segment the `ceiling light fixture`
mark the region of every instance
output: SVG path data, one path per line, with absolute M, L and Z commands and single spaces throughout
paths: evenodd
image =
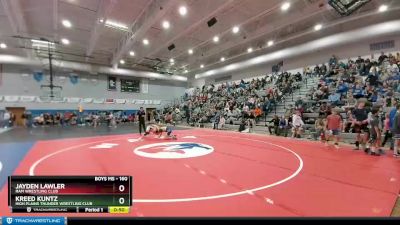
M 122 58 L 120 61 L 120 64 L 125 64 L 125 62 Z
M 220 59 L 223 63 L 225 60 L 225 58 L 223 57 Z
M 32 45 L 32 47 L 46 48 L 50 48 L 54 49 L 55 47 L 55 46 L 54 42 L 52 42 L 41 40 L 31 39 Z
M 185 16 L 187 13 L 187 8 L 185 6 L 181 6 L 180 8 L 179 6 L 179 13 L 181 16 Z
M 64 27 L 71 28 L 72 26 L 71 22 L 68 20 L 62 20 L 62 23 Z
M 31 39 L 31 42 L 39 44 L 47 44 L 54 45 L 54 43 L 52 42 L 45 41 L 41 40 Z
M 0 48 L 3 49 L 7 48 L 7 45 L 4 43 L 0 43 Z
M 172 57 L 169 61 L 171 62 L 169 63 L 174 63 L 175 62 L 173 58 Z
M 129 54 L 130 56 L 134 56 L 135 55 L 134 51 L 130 51 Z
M 283 11 L 287 11 L 290 7 L 290 3 L 288 2 L 286 2 L 282 4 L 281 9 Z
M 249 53 L 250 53 L 254 50 L 252 48 L 248 48 L 247 51 Z
M 191 56 L 193 54 L 193 50 L 191 49 L 189 49 L 188 52 Z
M 143 43 L 144 45 L 148 45 L 149 43 L 148 39 L 143 39 Z
M 119 29 L 125 31 L 129 30 L 128 29 L 128 26 L 125 24 L 110 20 L 106 20 L 105 25 L 106 26 L 112 28 Z
M 314 30 L 317 31 L 321 30 L 322 29 L 322 25 L 321 24 L 317 24 L 316 26 L 315 24 Z
M 204 68 L 204 65 L 202 64 L 201 63 L 200 68 Z
M 238 26 L 234 26 L 232 29 L 232 32 L 235 34 L 239 32 L 239 27 Z
M 67 45 L 71 44 L 70 43 L 70 41 L 68 39 L 64 38 L 62 39 L 61 40 L 62 44 Z
M 162 27 L 165 29 L 169 29 L 170 28 L 170 24 L 169 21 L 165 21 L 165 19 L 162 23 Z
M 188 70 L 185 70 L 184 73 L 188 73 Z
M 269 40 L 267 44 L 269 48 L 271 46 L 274 44 L 274 41 L 270 40 L 270 42 Z
M 213 39 L 213 41 L 217 43 L 218 41 L 219 43 L 219 37 L 218 36 L 214 36 Z

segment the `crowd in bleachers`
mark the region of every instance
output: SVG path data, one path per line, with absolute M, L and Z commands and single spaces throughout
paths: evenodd
M 174 120 L 179 120 L 184 117 L 187 123 L 195 126 L 197 125 L 202 126 L 202 124 L 212 122 L 216 129 L 223 128 L 224 124 L 242 124 L 250 127 L 255 126 L 256 122 L 261 120 L 267 114 L 272 112 L 274 108 L 279 102 L 283 101 L 285 95 L 290 94 L 299 87 L 299 83 L 303 80 L 301 73 L 293 74 L 285 72 L 281 74 L 275 74 L 259 78 L 252 79 L 251 81 L 227 82 L 217 86 L 213 84 L 194 89 L 192 93 L 186 95 L 182 103 L 166 107 L 163 112 L 164 116 L 168 112 L 172 112 Z
M 84 112 L 72 111 L 49 113 L 51 112 L 41 113 L 36 115 L 27 109 L 22 116 L 24 126 L 27 127 L 50 126 L 91 126 L 96 127 L 102 124 L 104 124 L 110 127 L 115 127 L 119 124 L 130 123 L 137 122 L 137 116 L 134 114 L 121 111 L 103 111 L 86 113 Z M 2 113 L 1 128 L 14 127 L 16 119 L 15 115 L 10 112 L 6 110 Z
M 287 73 L 268 75 L 262 78 L 255 78 L 250 81 L 228 82 L 218 85 L 212 84 L 195 89 L 190 93 L 186 93 L 184 99 L 181 103 L 170 106 L 164 109 L 163 113 L 171 112 L 175 120 L 185 119 L 187 123 L 194 126 L 212 122 L 214 129 L 223 129 L 225 124 L 239 124 L 239 131 L 247 131 L 259 121 L 273 111 L 274 107 L 281 102 L 300 86 L 303 79 L 318 77 L 318 86 L 311 87 L 305 96 L 297 98 L 293 105 L 286 107 L 286 112 L 282 115 L 277 115 L 267 122 L 268 129 L 271 134 L 287 136 L 290 132 L 294 138 L 302 135 L 307 128 L 313 134 L 315 139 L 323 139 L 322 131 L 326 132 L 327 122 L 327 117 L 334 112 L 340 116 L 343 127 L 342 132 L 353 133 L 359 133 L 355 112 L 360 102 L 364 102 L 366 111 L 368 115 L 368 122 L 363 130 L 371 129 L 371 122 L 374 117 L 373 112 L 377 111 L 378 128 L 384 133 L 391 133 L 396 113 L 397 98 L 400 97 L 400 75 L 399 71 L 400 61 L 400 54 L 383 53 L 376 59 L 359 57 L 355 59 L 340 60 L 334 55 L 324 64 L 304 68 L 303 74 L 297 73 L 293 74 Z M 358 148 L 361 142 L 358 137 L 355 143 Z M 387 120 L 391 121 L 391 127 L 385 125 Z

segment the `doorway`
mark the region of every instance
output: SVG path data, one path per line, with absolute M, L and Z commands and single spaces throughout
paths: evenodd
M 156 110 L 156 108 L 146 108 L 147 121 L 151 121 L 154 120 L 154 114 Z
M 7 110 L 13 114 L 15 115 L 16 120 L 14 126 L 24 126 L 24 119 L 22 117 L 26 109 L 24 108 L 26 107 L 6 107 L 6 111 Z

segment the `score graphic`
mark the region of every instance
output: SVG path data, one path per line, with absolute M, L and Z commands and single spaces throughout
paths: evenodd
M 8 184 L 9 195 L 8 196 L 8 203 L 13 213 L 53 213 L 61 212 L 82 213 L 129 213 L 129 208 L 132 204 L 132 176 L 61 176 L 57 177 L 43 176 L 10 176 Z

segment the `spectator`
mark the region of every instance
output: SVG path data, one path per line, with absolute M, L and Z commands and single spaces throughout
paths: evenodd
M 225 125 L 226 121 L 224 116 L 221 116 L 220 119 L 218 126 L 218 129 L 223 129 Z
M 274 129 L 274 131 L 275 135 L 279 136 L 279 130 L 280 120 L 278 116 L 276 115 L 275 114 L 273 118 L 270 122 L 269 120 L 270 125 L 268 126 L 268 130 L 271 135 L 273 134 L 272 129 Z
M 343 81 L 339 81 L 339 86 L 338 84 L 337 90 L 336 92 L 341 94 L 342 95 L 346 95 L 348 91 L 348 87 Z
M 389 127 L 392 134 L 392 136 L 393 136 L 395 129 L 396 129 L 395 120 L 398 110 L 398 107 L 396 106 L 400 105 L 395 98 L 393 101 L 393 107 L 390 109 L 389 114 Z M 394 144 L 394 140 L 393 137 L 392 138 L 390 148 L 391 150 L 395 149 L 393 148 Z
M 314 127 L 316 132 L 315 132 L 314 136 L 314 140 L 318 140 L 316 139 L 320 138 L 320 141 L 323 142 L 325 141 L 325 129 L 326 125 L 325 124 L 326 122 L 323 116 L 319 116 L 317 120 L 315 122 Z
M 109 122 L 110 120 L 109 125 L 109 127 L 117 128 L 116 118 L 115 117 L 113 113 L 110 113 L 109 116 Z
M 295 111 L 297 112 L 292 116 L 292 138 L 296 138 L 297 137 L 299 138 L 303 130 L 304 123 L 301 117 L 301 113 L 299 111 Z
M 4 127 L 5 128 L 6 128 L 10 127 L 11 121 L 11 113 L 7 110 L 6 110 L 3 115 Z
M 326 129 L 328 133 L 326 136 L 326 146 L 328 146 L 330 138 L 333 136 L 335 140 L 334 145 L 336 149 L 339 149 L 339 134 L 342 129 L 343 124 L 342 123 L 342 119 L 340 115 L 338 115 L 338 113 L 337 109 L 333 109 L 331 115 L 327 116 L 326 123 Z
M 335 55 L 332 55 L 332 56 L 329 60 L 330 71 L 331 70 L 337 65 L 337 59 Z
M 221 113 L 219 109 L 217 107 L 216 113 L 215 111 L 214 122 L 213 129 L 218 129 L 221 116 Z
M 325 76 L 327 73 L 327 68 L 325 64 L 322 64 L 320 68 L 320 75 Z
M 400 137 L 400 104 L 397 104 L 396 109 L 397 111 L 394 118 L 392 132 L 393 130 L 394 147 L 394 151 L 393 156 L 396 157 L 400 157 L 400 153 L 398 149 Z
M 378 149 L 380 146 L 381 140 L 380 142 L 381 136 L 381 132 L 379 128 L 379 121 L 378 114 L 379 110 L 378 108 L 374 108 L 372 111 L 372 118 L 370 121 L 370 132 L 369 130 L 370 136 L 369 142 L 370 146 L 370 151 L 371 155 L 379 156 Z M 366 149 L 365 152 L 368 153 L 368 149 Z
M 296 109 L 302 114 L 304 111 L 304 102 L 302 98 L 303 97 L 298 97 L 298 98 L 295 103 L 295 109 Z
M 248 119 L 249 126 L 251 129 L 256 125 L 255 120 L 256 118 L 254 109 L 253 111 L 252 109 L 249 113 L 249 117 L 248 115 L 249 121 Z
M 379 65 L 381 65 L 384 61 L 385 60 L 389 57 L 387 56 L 386 56 L 384 52 L 381 52 L 381 54 L 378 59 Z
M 358 104 L 357 108 L 353 110 L 352 115 L 353 120 L 352 125 L 355 132 L 356 133 L 357 133 L 355 145 L 356 146 L 354 150 L 359 150 L 360 143 L 365 151 L 366 147 L 366 143 L 368 139 L 368 112 L 365 108 L 365 102 L 361 100 Z
M 258 106 L 257 106 L 254 112 L 255 113 L 256 121 L 258 121 L 262 114 L 262 111 L 260 107 Z
M 387 69 L 389 73 L 389 75 L 394 76 L 398 75 L 399 71 L 399 67 L 398 66 L 395 62 L 396 61 L 392 60 L 389 63 L 389 64 Z
M 24 123 L 27 128 L 31 128 L 32 126 L 32 113 L 29 111 L 25 111 L 23 115 L 24 121 Z
M 353 93 L 348 93 L 346 101 L 347 102 L 346 106 L 347 108 L 351 108 L 356 106 L 356 98 L 355 100 L 352 94 Z
M 364 59 L 360 56 L 359 55 L 355 62 L 357 65 L 359 69 L 361 67 L 361 63 L 362 65 L 364 63 Z
M 286 119 L 284 115 L 280 118 L 279 123 L 279 130 L 280 130 L 279 132 L 281 135 L 283 131 L 283 136 L 286 137 L 287 137 L 287 135 L 289 127 L 288 119 Z
M 314 68 L 313 72 L 314 70 L 314 76 L 318 76 L 319 78 L 320 74 L 320 66 L 319 68 L 318 63 Z
M 378 94 L 377 91 L 373 91 L 372 94 L 368 99 L 369 101 L 373 103 L 377 102 L 378 98 Z
M 353 94 L 354 98 L 358 99 L 361 98 L 365 97 L 365 91 L 360 84 L 356 84 L 356 85 L 353 90 Z
M 327 116 L 330 114 L 331 114 L 331 108 L 327 103 L 325 100 L 324 103 L 323 101 L 320 107 L 320 110 L 319 115 L 322 116 L 326 117 Z
M 328 99 L 332 106 L 336 106 L 340 104 L 341 95 L 338 93 L 331 93 L 333 94 L 329 95 Z
M 386 142 L 390 139 L 391 139 L 392 134 L 390 130 L 390 120 L 389 113 L 386 113 L 385 116 L 385 118 L 383 126 L 384 135 L 384 139 L 381 145 L 383 147 L 385 146 Z
M 243 119 L 242 118 L 240 125 L 239 126 L 239 130 L 237 131 L 245 133 L 247 132 L 248 134 L 249 130 L 249 129 L 246 128 L 246 121 Z
M 165 123 L 168 124 L 173 124 L 173 119 L 172 112 L 168 112 L 164 119 Z
M 137 115 L 139 123 L 139 132 L 141 136 L 142 132 L 142 128 L 144 133 L 146 131 L 145 120 L 145 116 L 146 114 L 143 108 L 144 107 L 140 107 L 140 109 L 137 113 Z M 172 115 L 170 114 L 171 115 L 171 119 L 172 119 Z

